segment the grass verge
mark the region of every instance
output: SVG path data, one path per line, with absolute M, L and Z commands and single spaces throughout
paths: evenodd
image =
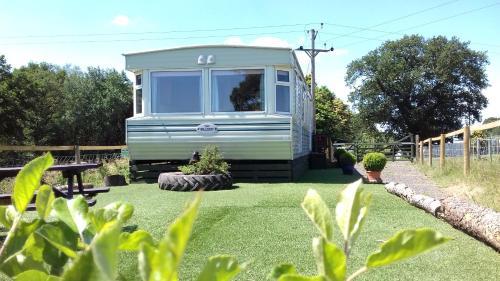
M 500 157 L 498 156 L 492 159 L 483 156 L 483 159 L 471 159 L 471 165 L 470 175 L 465 176 L 463 172 L 463 158 L 459 157 L 452 157 L 446 158 L 444 169 L 439 169 L 439 159 L 434 159 L 432 168 L 427 163 L 423 165 L 418 164 L 417 166 L 423 173 L 431 178 L 437 184 L 441 187 L 447 189 L 450 193 L 464 196 L 481 205 L 500 211 Z

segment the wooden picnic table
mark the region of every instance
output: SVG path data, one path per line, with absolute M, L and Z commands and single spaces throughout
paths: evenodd
M 82 163 L 80 164 L 74 164 L 54 165 L 49 168 L 48 167 L 48 171 L 61 171 L 63 177 L 67 179 L 67 193 L 57 187 L 53 187 L 54 192 L 56 196 L 63 197 L 69 199 L 73 199 L 74 177 L 76 177 L 78 190 L 77 194 L 91 194 L 95 195 L 99 191 L 95 189 L 93 193 L 90 189 L 84 189 L 81 173 L 84 171 L 101 167 L 103 163 Z M 0 168 L 0 180 L 1 180 L 7 177 L 14 177 L 20 172 L 23 167 L 9 167 L 5 168 Z M 104 189 L 100 192 L 106 192 L 109 191 L 109 187 L 107 191 Z

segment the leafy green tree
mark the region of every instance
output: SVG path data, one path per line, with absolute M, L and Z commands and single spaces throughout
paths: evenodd
M 481 120 L 481 110 L 487 106 L 487 98 L 480 92 L 489 85 L 484 67 L 489 63 L 485 53 L 472 50 L 467 42 L 462 42 L 454 37 L 450 39 L 440 36 L 429 39 L 416 35 L 402 37 L 398 40 L 385 42 L 382 46 L 370 52 L 361 58 L 350 63 L 347 69 L 346 82 L 352 89 L 350 100 L 362 119 L 375 124 L 379 124 L 385 131 L 397 137 L 406 135 L 410 133 L 417 134 L 424 138 L 435 136 L 440 133 L 454 130 L 462 127 L 463 120 L 469 123 Z
M 315 92 L 316 110 L 316 124 L 318 132 L 327 134 L 335 141 L 350 141 L 352 138 L 352 114 L 347 104 L 338 98 L 325 86 L 318 87 Z
M 344 103 L 341 99 L 337 98 L 334 93 L 329 90 L 326 86 L 321 86 L 315 88 L 315 100 L 316 112 L 315 116 L 317 132 L 323 133 L 331 137 L 335 141 L 351 141 L 353 137 L 353 128 L 352 119 L 353 115 L 348 105 Z M 306 83 L 310 88 L 311 84 L 311 75 L 305 77 Z
M 77 144 L 87 144 L 104 145 L 123 144 L 125 137 L 125 119 L 132 115 L 132 94 L 131 83 L 127 78 L 124 72 L 121 73 L 111 69 L 106 70 L 98 68 L 90 67 L 86 73 L 77 68 L 73 68 L 67 69 L 68 75 L 63 87 L 64 95 L 68 98 L 63 102 L 65 110 L 61 118 L 65 128 L 69 133 L 68 143 Z
M 11 91 L 17 100 L 16 105 L 18 106 L 16 115 L 20 120 L 23 131 L 24 139 L 24 143 L 46 145 L 51 144 L 56 145 L 64 143 L 64 133 L 57 119 L 58 111 L 62 110 L 61 106 L 65 98 L 62 91 L 62 85 L 66 77 L 65 71 L 58 66 L 45 63 L 29 63 L 29 64 L 13 71 L 11 81 Z
M 0 142 L 3 143 L 15 143 L 14 140 L 22 138 L 22 130 L 20 129 L 19 106 L 18 107 L 19 101 L 15 94 L 11 90 L 11 80 L 12 76 L 11 67 L 7 62 L 4 55 L 0 55 L 0 121 Z

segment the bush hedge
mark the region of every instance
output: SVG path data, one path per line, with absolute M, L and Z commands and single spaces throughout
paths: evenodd
M 384 168 L 386 164 L 387 160 L 384 154 L 377 152 L 372 152 L 366 154 L 363 159 L 363 163 L 365 170 L 370 171 L 382 171 Z
M 353 154 L 349 152 L 346 152 L 340 155 L 340 159 L 339 161 L 341 165 L 353 165 L 356 163 L 356 159 L 354 155 Z
M 335 160 L 336 158 L 339 162 L 340 160 L 340 156 L 345 153 L 348 152 L 344 149 L 340 148 L 335 150 L 333 156 L 334 154 Z

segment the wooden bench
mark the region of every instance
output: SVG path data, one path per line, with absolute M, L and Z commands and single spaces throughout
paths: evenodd
M 109 187 L 96 188 L 92 188 L 92 186 L 83 184 L 81 173 L 86 170 L 98 168 L 103 165 L 100 163 L 83 163 L 81 164 L 54 165 L 48 168 L 47 171 L 60 171 L 63 177 L 67 179 L 67 183 L 66 188 L 53 186 L 52 188 L 56 197 L 63 197 L 67 199 L 72 199 L 74 194 L 83 195 L 86 199 L 89 206 L 92 206 L 96 204 L 96 199 L 92 198 L 101 193 L 109 192 Z M 23 167 L 10 167 L 8 168 L 0 168 L 0 180 L 7 177 L 15 177 Z M 0 194 L 0 204 L 5 205 L 12 203 L 11 194 Z M 34 203 L 36 199 L 36 193 L 27 209 L 31 210 L 35 209 Z M 77 186 L 74 185 L 74 179 L 76 176 Z
M 110 191 L 110 187 L 93 188 L 90 186 L 86 186 L 89 188 L 86 188 L 81 191 L 78 189 L 74 190 L 72 194 L 83 195 L 86 199 L 88 206 L 95 206 L 96 202 L 95 196 L 100 193 L 106 193 Z M 9 193 L 5 194 L 0 194 L 0 205 L 7 205 L 12 204 L 12 194 Z M 66 191 L 58 187 L 53 187 L 53 192 L 54 190 L 55 197 L 62 197 L 67 198 L 68 195 Z M 35 210 L 35 204 L 37 193 L 36 191 L 32 200 L 28 206 L 28 210 Z

